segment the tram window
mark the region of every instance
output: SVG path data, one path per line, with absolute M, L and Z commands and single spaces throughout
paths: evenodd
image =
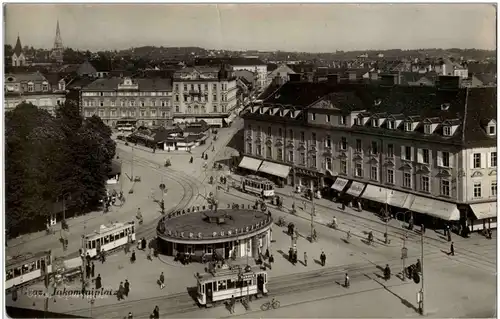
M 14 276 L 13 270 L 8 270 L 6 273 L 6 279 L 8 280 L 13 278 Z
M 105 236 L 104 239 L 104 244 L 110 243 L 109 242 L 109 236 Z
M 96 247 L 96 242 L 97 241 L 93 240 L 91 242 L 91 249 L 95 249 Z
M 26 264 L 22 266 L 22 274 L 26 274 L 27 273 L 29 269 L 29 265 L 27 264 Z
M 47 262 L 46 261 L 48 267 L 49 264 L 50 266 L 51 264 L 51 257 L 50 256 L 46 256 L 45 258 Z
M 218 287 L 216 283 L 217 282 L 210 282 L 209 285 L 212 286 L 213 284 L 213 289 L 214 291 L 218 291 Z
M 36 263 L 35 261 L 31 263 L 30 266 L 30 272 L 32 272 L 36 270 Z
M 21 275 L 21 267 L 18 267 L 14 268 L 14 277 L 22 276 Z
M 131 232 L 134 233 L 135 233 L 134 228 L 134 226 L 131 227 Z
M 36 263 L 36 269 L 40 269 L 40 260 L 37 260 Z
M 236 282 L 229 279 L 227 281 L 227 289 L 231 289 L 235 288 L 236 284 Z
M 109 236 L 109 241 L 112 242 L 114 241 L 114 235 L 112 234 L 110 235 Z
M 221 280 L 219 281 L 218 282 L 218 290 L 220 291 L 222 290 L 226 290 L 226 280 Z
M 124 238 L 125 236 L 125 230 L 122 230 L 120 233 L 120 238 Z
M 120 239 L 120 234 L 118 233 L 116 234 L 115 235 L 115 241 Z

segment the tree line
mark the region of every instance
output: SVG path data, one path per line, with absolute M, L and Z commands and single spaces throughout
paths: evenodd
M 44 229 L 48 219 L 53 213 L 60 213 L 60 203 L 64 197 L 67 201 L 70 212 L 86 213 L 97 207 L 105 192 L 105 184 L 111 169 L 111 162 L 115 155 L 116 147 L 115 143 L 111 138 L 111 129 L 105 125 L 99 117 L 95 116 L 85 119 L 81 116 L 77 105 L 69 101 L 56 110 L 55 116 L 28 103 L 21 103 L 13 111 L 5 113 L 5 165 L 6 229 L 9 237 L 38 230 Z

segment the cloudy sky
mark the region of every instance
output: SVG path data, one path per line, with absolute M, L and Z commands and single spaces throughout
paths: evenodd
M 52 4 L 7 4 L 5 10 L 5 42 L 14 45 L 19 33 L 23 45 L 46 48 L 52 47 L 55 35 L 56 21 L 59 19 L 64 46 L 81 49 L 121 49 L 146 45 L 167 46 L 198 46 L 211 49 L 244 49 L 325 52 L 340 50 L 410 48 L 469 48 L 494 49 L 496 45 L 496 8 L 492 5 L 468 4 L 403 4 L 399 5 L 377 4 L 226 4 L 219 5 L 131 4 L 76 4 L 72 5 Z

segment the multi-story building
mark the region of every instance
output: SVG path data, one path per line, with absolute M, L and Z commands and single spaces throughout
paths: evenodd
M 24 102 L 26 103 L 30 103 L 53 114 L 58 106 L 64 104 L 66 97 L 65 79 L 59 79 L 56 83 L 52 83 L 42 74 L 38 72 L 34 73 L 26 73 L 6 74 L 4 86 L 5 86 L 4 107 L 6 111 L 12 110 L 18 105 Z
M 176 71 L 173 76 L 173 91 L 172 95 L 173 111 L 173 118 L 175 123 L 192 122 L 203 120 L 209 125 L 221 127 L 232 120 L 231 112 L 237 107 L 237 94 L 236 78 L 232 69 L 228 65 L 220 67 L 189 67 Z
M 496 92 L 494 88 L 445 89 L 420 87 L 400 87 L 396 86 L 376 87 L 352 84 L 339 84 L 334 79 L 326 83 L 305 83 L 290 81 L 268 96 L 262 103 L 249 106 L 243 116 L 245 123 L 243 158 L 240 167 L 255 171 L 289 184 L 330 187 L 365 205 L 376 203 L 394 210 L 411 211 L 449 221 L 460 221 L 457 225 L 468 226 L 474 230 L 484 227 L 496 227 L 496 168 L 497 164 L 496 141 Z
M 80 107 L 82 114 L 85 118 L 97 115 L 102 119 L 105 124 L 113 127 L 118 124 L 120 120 L 133 121 L 138 125 L 145 126 L 164 126 L 169 125 L 172 119 L 172 109 L 171 105 L 172 91 L 171 80 L 161 78 L 155 79 L 133 78 L 110 78 L 98 79 L 80 90 Z

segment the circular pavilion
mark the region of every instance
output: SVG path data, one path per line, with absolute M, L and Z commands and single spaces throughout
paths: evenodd
M 271 228 L 273 220 L 270 214 L 258 210 L 246 209 L 226 209 L 197 211 L 193 209 L 170 213 L 158 222 L 157 231 L 159 248 L 162 253 L 171 256 L 175 256 L 179 253 L 191 255 L 193 260 L 201 260 L 206 257 L 210 258 L 216 255 L 227 259 L 241 257 L 257 257 L 259 252 L 264 253 L 270 247 L 271 239 Z

